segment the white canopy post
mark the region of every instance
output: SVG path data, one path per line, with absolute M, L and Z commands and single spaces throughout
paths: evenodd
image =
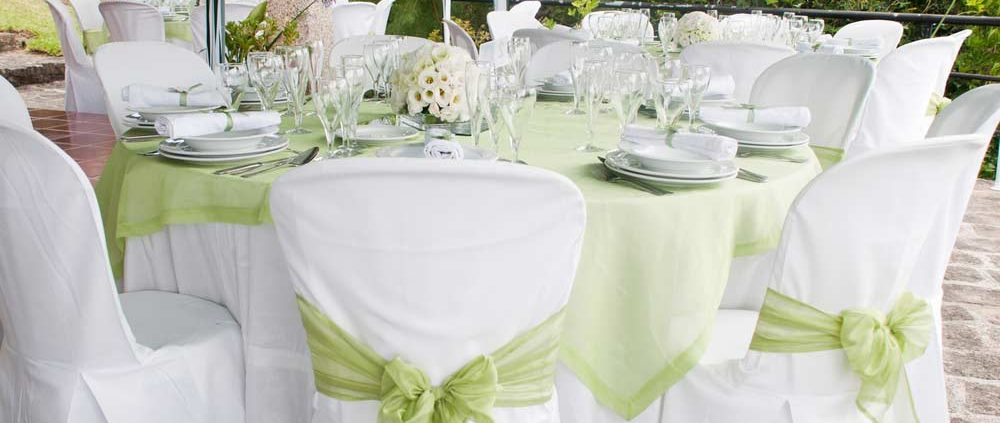
M 213 69 L 217 69 L 219 63 L 225 63 L 226 59 L 225 46 L 225 0 L 206 0 L 206 42 L 208 63 Z
M 995 179 L 994 184 L 992 188 L 992 190 L 1000 191 L 1000 152 L 998 152 L 997 157 L 997 163 L 995 169 Z
M 495 0 L 493 1 L 494 5 L 494 10 L 497 11 L 506 11 L 508 8 L 508 4 L 507 0 Z
M 443 18 L 449 20 L 451 19 L 451 0 L 443 0 Z M 450 34 L 450 29 L 448 25 L 444 25 L 442 21 L 443 31 L 443 40 L 446 45 L 451 45 Z

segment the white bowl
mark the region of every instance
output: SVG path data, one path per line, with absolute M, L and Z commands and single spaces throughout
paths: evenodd
M 184 141 L 192 148 L 198 151 L 213 152 L 231 152 L 238 153 L 254 149 L 260 142 L 263 138 L 274 135 L 279 131 L 277 126 L 250 130 L 226 132 L 190 137 L 183 137 Z
M 715 167 L 715 161 L 696 153 L 672 147 L 665 144 L 657 145 L 640 144 L 629 142 L 622 142 L 619 147 L 640 162 L 643 167 L 649 170 L 674 174 L 700 175 L 713 173 Z
M 788 140 L 789 135 L 800 132 L 804 128 L 797 126 L 743 122 L 705 121 L 705 125 L 719 134 L 741 141 L 747 141 L 763 143 L 770 143 L 786 141 Z

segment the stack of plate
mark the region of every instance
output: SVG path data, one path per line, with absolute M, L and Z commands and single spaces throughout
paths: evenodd
M 169 139 L 162 142 L 159 146 L 160 155 L 167 158 L 188 162 L 209 164 L 234 162 L 266 155 L 285 149 L 288 145 L 288 139 L 277 135 L 278 127 L 212 134 L 173 140 Z
M 736 139 L 741 147 L 757 149 L 787 149 L 809 143 L 809 136 L 802 132 L 803 127 L 782 125 L 758 123 L 715 121 L 708 120 L 704 122 L 706 126 L 721 135 Z
M 537 89 L 537 93 L 540 95 L 564 99 L 572 99 L 574 94 L 572 82 L 567 83 L 568 81 L 563 77 L 552 77 L 543 81 L 542 85 Z
M 670 147 L 666 145 L 652 145 L 622 144 L 629 151 L 617 150 L 608 153 L 604 165 L 612 172 L 629 177 L 649 182 L 674 186 L 695 186 L 719 183 L 737 176 L 738 168 L 733 161 L 715 161 L 694 153 Z
M 424 151 L 424 143 L 413 143 L 411 144 L 384 147 L 376 150 L 375 157 L 396 158 L 425 158 Z M 498 157 L 496 153 L 491 150 L 479 147 L 463 145 L 464 160 L 476 160 L 495 161 Z

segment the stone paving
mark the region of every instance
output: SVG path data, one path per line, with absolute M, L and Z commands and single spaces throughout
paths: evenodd
M 980 180 L 976 186 L 944 281 L 943 326 L 945 353 L 945 368 L 947 375 L 951 423 L 1000 423 L 1000 191 L 991 191 L 992 181 Z M 91 179 L 96 181 L 114 141 L 110 131 L 93 128 L 90 121 L 74 126 L 63 127 L 57 120 L 62 118 L 60 114 L 35 109 L 33 115 L 41 131 L 65 148 L 69 154 L 80 162 Z M 62 82 L 23 86 L 18 88 L 30 107 L 62 111 L 63 101 Z M 86 129 L 80 134 L 78 128 Z M 99 122 L 107 122 L 105 117 Z

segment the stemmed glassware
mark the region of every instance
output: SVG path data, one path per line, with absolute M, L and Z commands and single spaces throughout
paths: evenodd
M 477 147 L 480 141 L 481 131 L 481 125 L 485 114 L 490 112 L 490 92 L 491 80 L 494 76 L 493 65 L 491 62 L 483 61 L 475 61 L 467 63 L 465 71 L 465 86 L 466 104 L 468 105 L 471 122 L 471 130 L 474 143 Z
M 653 34 L 648 33 L 648 30 L 651 26 L 651 13 L 650 9 L 646 8 L 642 8 L 638 10 L 638 12 L 640 17 L 639 22 L 638 34 L 639 44 L 646 42 L 647 38 L 652 39 Z
M 664 53 L 667 53 L 676 50 L 675 38 L 675 34 L 677 26 L 677 17 L 671 13 L 661 16 L 659 21 L 658 28 L 661 45 Z
M 323 128 L 327 146 L 326 158 L 334 158 L 340 152 L 333 149 L 334 141 L 338 133 L 345 133 L 343 116 L 347 105 L 344 99 L 348 98 L 350 94 L 348 81 L 343 74 L 337 75 L 332 72 L 327 72 L 318 83 L 318 89 L 314 96 L 314 104 Z
M 310 62 L 310 81 L 309 90 L 311 95 L 315 96 L 318 90 L 318 85 L 319 81 L 323 75 L 323 71 L 325 67 L 325 61 L 324 46 L 322 40 L 314 40 L 306 45 L 309 52 Z M 315 115 L 316 111 L 311 111 L 306 114 L 306 116 L 311 116 Z
M 275 99 L 282 84 L 283 61 L 281 57 L 274 53 L 268 52 L 250 52 L 246 61 L 252 84 L 260 100 L 262 110 L 266 111 L 270 111 L 274 109 Z
M 672 132 L 677 119 L 687 105 L 690 94 L 691 80 L 670 79 L 659 83 L 657 87 L 655 104 L 656 108 L 658 127 L 667 131 Z
M 391 96 L 391 78 L 399 66 L 401 58 L 400 53 L 401 41 L 397 38 L 392 38 L 386 42 L 385 55 L 382 66 L 382 82 L 385 102 L 389 104 Z
M 311 79 L 312 62 L 310 57 L 308 48 L 304 46 L 283 46 L 279 51 L 284 61 L 283 78 L 286 90 L 289 96 L 295 127 L 286 131 L 285 134 L 307 134 L 312 132 L 302 127 L 303 117 L 303 103 L 305 102 L 306 90 Z
M 358 121 L 359 109 L 362 102 L 365 90 L 365 69 L 355 66 L 343 66 L 332 70 L 334 75 L 344 78 L 348 86 L 347 97 L 343 98 L 343 102 L 345 107 L 341 117 L 343 124 L 343 129 L 340 135 L 344 139 L 343 150 L 343 155 L 348 157 L 357 155 L 362 153 L 359 149 L 355 148 L 353 141 L 355 137 Z
M 239 110 L 243 96 L 249 87 L 249 75 L 245 64 L 237 63 L 221 63 L 216 72 L 218 83 L 218 87 L 226 102 L 226 111 L 231 112 Z
M 536 91 L 532 88 L 527 88 L 520 84 L 502 87 L 499 96 L 499 105 L 500 117 L 508 133 L 513 156 L 511 162 L 525 164 L 519 158 L 519 150 L 525 134 L 525 126 L 531 118 L 537 97 Z
M 812 19 L 808 19 L 805 26 L 805 30 L 808 40 L 810 44 L 815 44 L 819 38 L 823 33 L 825 27 L 825 23 L 823 19 L 816 18 Z
M 376 100 L 380 99 L 380 92 L 381 82 L 383 78 L 384 66 L 389 51 L 388 42 L 384 40 L 379 40 L 364 45 L 363 50 L 363 55 L 365 63 L 365 68 L 372 81 Z
M 513 69 L 518 84 L 524 84 L 527 66 L 531 56 L 531 49 L 530 40 L 525 37 L 512 37 L 507 44 L 507 52 L 509 60 L 508 65 Z
M 689 124 L 693 129 L 695 120 L 697 116 L 701 101 L 704 94 L 708 87 L 711 77 L 711 70 L 708 66 L 696 65 L 688 65 L 686 68 L 686 78 L 690 80 L 691 84 L 690 94 L 688 97 L 688 104 Z
M 594 126 L 595 118 L 598 112 L 603 94 L 603 90 L 604 74 L 606 71 L 607 62 L 603 60 L 587 60 L 584 65 L 584 69 L 582 75 L 584 99 L 587 106 L 587 129 L 588 139 L 586 144 L 576 148 L 576 151 L 583 152 L 599 152 L 604 150 L 595 145 L 596 134 Z
M 622 69 L 614 72 L 613 75 L 611 93 L 611 101 L 617 117 L 619 125 L 619 137 L 623 137 L 626 126 L 634 120 L 643 96 L 643 90 L 645 81 L 641 72 L 636 70 L 628 69 Z
M 573 108 L 565 113 L 569 115 L 581 115 L 585 113 L 580 107 L 581 98 L 583 95 L 584 90 L 582 78 L 582 74 L 584 70 L 584 65 L 588 55 L 588 42 L 584 41 L 572 41 L 570 48 L 571 62 L 569 70 L 573 87 Z

